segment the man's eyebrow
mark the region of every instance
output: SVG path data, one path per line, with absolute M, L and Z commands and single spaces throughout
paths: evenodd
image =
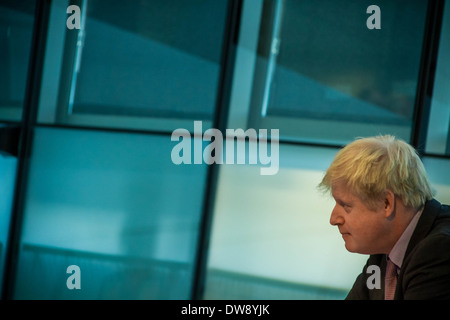
M 336 203 L 340 204 L 341 205 L 350 205 L 350 201 L 346 201 L 341 198 L 337 196 L 333 196 L 334 199 Z
M 335 191 L 334 193 L 332 189 L 331 191 L 331 196 L 336 200 L 340 199 L 340 197 L 339 196 L 335 194 Z

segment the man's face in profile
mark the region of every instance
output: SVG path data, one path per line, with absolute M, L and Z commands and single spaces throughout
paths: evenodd
M 331 193 L 336 202 L 330 217 L 330 223 L 338 228 L 345 242 L 346 249 L 351 252 L 363 254 L 376 254 L 389 252 L 388 236 L 391 226 L 385 217 L 382 200 L 376 210 L 371 209 L 357 196 L 350 191 L 345 184 L 341 182 L 336 182 L 332 187 Z

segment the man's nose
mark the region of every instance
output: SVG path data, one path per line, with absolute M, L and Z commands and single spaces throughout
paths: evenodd
M 336 204 L 331 213 L 330 220 L 330 224 L 334 226 L 338 225 L 342 225 L 344 221 L 344 220 L 341 214 L 340 213 L 339 209 Z

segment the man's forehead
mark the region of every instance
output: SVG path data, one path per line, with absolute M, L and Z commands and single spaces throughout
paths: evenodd
M 331 190 L 332 194 L 337 193 L 344 193 L 348 192 L 349 188 L 348 188 L 347 184 L 340 180 L 336 181 L 331 184 Z
M 333 183 L 331 187 L 331 193 L 334 199 L 350 199 L 356 197 L 351 191 L 347 184 L 341 181 L 336 181 L 338 182 Z

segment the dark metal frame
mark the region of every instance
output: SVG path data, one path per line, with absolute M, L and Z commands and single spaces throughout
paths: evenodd
M 425 28 L 423 39 L 422 51 L 415 102 L 413 120 L 413 126 L 411 132 L 411 143 L 416 149 L 421 156 L 425 154 L 426 139 L 431 106 L 439 48 L 440 37 L 442 25 L 444 4 L 445 0 L 429 0 L 428 4 Z
M 40 92 L 43 63 L 45 52 L 45 45 L 47 33 L 47 28 L 50 6 L 50 0 L 40 0 L 36 2 L 34 23 L 32 41 L 24 103 L 22 121 L 20 124 L 20 141 L 18 151 L 18 160 L 17 165 L 15 189 L 7 249 L 2 294 L 2 299 L 13 299 L 13 294 L 14 284 L 18 262 L 18 255 L 21 233 L 23 216 L 25 195 L 28 177 L 30 155 L 32 144 L 34 131 L 33 127 L 36 121 L 37 110 Z
M 240 17 L 242 8 L 242 0 L 229 0 L 228 7 L 221 61 L 221 73 L 219 83 L 213 128 L 218 128 L 221 132 L 225 132 L 227 122 L 231 92 L 236 52 L 238 41 Z M 207 270 L 207 259 L 211 229 L 215 198 L 218 182 L 219 168 L 217 164 L 213 163 L 208 169 L 206 187 L 197 250 L 197 255 L 194 267 L 194 275 L 191 299 L 195 300 L 202 299 L 204 291 Z

